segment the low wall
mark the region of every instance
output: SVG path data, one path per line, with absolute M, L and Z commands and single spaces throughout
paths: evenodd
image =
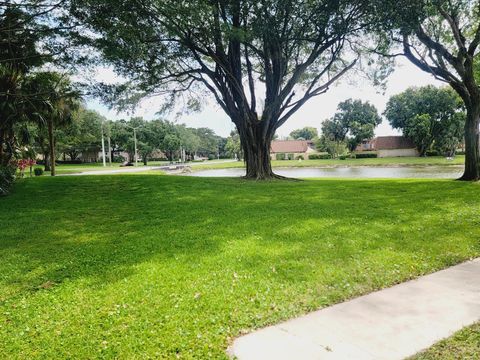
M 418 150 L 414 149 L 391 149 L 389 150 L 377 150 L 377 155 L 379 158 L 388 157 L 412 157 L 419 156 Z

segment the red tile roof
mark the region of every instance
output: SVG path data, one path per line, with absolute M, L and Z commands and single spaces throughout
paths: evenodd
M 272 141 L 271 146 L 271 153 L 303 153 L 307 151 L 309 144 L 309 142 L 305 140 L 275 140 L 277 141 Z
M 415 144 L 409 139 L 403 136 L 381 136 L 374 139 L 374 148 L 377 150 L 405 149 L 409 149 L 416 148 Z

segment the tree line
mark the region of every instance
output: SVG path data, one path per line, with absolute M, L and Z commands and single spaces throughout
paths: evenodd
M 387 103 L 386 109 L 383 114 L 393 129 L 399 130 L 415 144 L 420 156 L 425 156 L 430 152 L 451 157 L 455 155 L 457 149 L 464 146 L 464 128 L 466 120 L 465 107 L 460 97 L 451 89 L 447 87 L 440 88 L 431 85 L 417 88 L 413 87 L 399 94 L 392 96 Z M 375 128 L 383 121 L 377 110 L 371 103 L 350 99 L 339 104 L 336 112 L 333 117 L 322 122 L 320 136 L 316 128 L 308 127 L 291 131 L 290 138 L 297 139 L 312 140 L 316 143 L 318 150 L 327 152 L 334 158 L 355 150 L 363 141 L 372 139 L 375 134 Z
M 217 135 L 210 128 L 192 128 L 161 119 L 147 121 L 140 117 L 134 117 L 127 120 L 123 119 L 116 121 L 108 120 L 97 112 L 86 108 L 80 104 L 67 123 L 54 124 L 52 142 L 41 125 L 34 123 L 28 123 L 30 137 L 26 140 L 22 141 L 24 156 L 36 158 L 37 154 L 42 155 L 45 171 L 52 171 L 53 159 L 67 163 L 95 162 L 102 161 L 102 137 L 104 138 L 105 156 L 110 162 L 135 162 L 135 149 L 139 160 L 146 166 L 150 160 L 175 161 L 190 161 L 196 158 L 224 158 L 230 155 L 226 146 L 228 140 Z M 136 150 L 133 129 L 136 133 Z M 53 143 L 54 152 L 52 157 L 51 148 Z

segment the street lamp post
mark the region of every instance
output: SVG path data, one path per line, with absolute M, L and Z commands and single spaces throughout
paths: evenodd
M 134 150 L 135 166 L 138 166 L 138 155 L 137 146 L 137 142 L 136 131 L 142 126 L 137 127 L 133 127 L 128 125 L 124 125 L 127 126 L 129 128 L 133 129 L 134 137 Z
M 134 154 L 135 160 L 135 166 L 138 166 L 138 160 L 137 143 L 136 132 L 137 128 L 133 128 L 134 134 L 134 146 L 135 156 Z
M 103 126 L 104 124 L 102 120 L 101 129 L 101 135 L 102 153 L 103 167 L 106 167 L 106 162 L 105 149 L 104 132 Z

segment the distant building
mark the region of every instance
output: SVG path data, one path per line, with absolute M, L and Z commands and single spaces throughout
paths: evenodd
M 317 152 L 314 145 L 313 141 L 309 140 L 276 140 L 271 142 L 271 152 L 270 150 L 271 159 L 275 160 L 278 154 L 293 154 L 293 159 L 297 159 L 301 155 L 305 160 L 308 159 L 309 154 L 313 154 Z
M 381 136 L 370 140 L 366 140 L 357 146 L 356 150 L 357 152 L 366 151 L 376 151 L 378 157 L 410 157 L 419 156 L 419 153 L 413 141 L 403 136 Z

